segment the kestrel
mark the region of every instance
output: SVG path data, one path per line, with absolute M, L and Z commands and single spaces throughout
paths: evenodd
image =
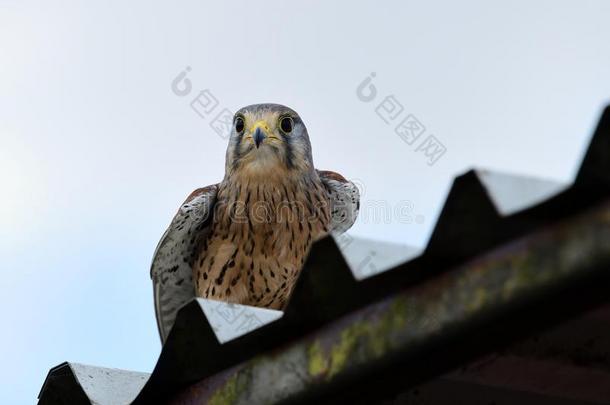
M 316 170 L 313 164 L 310 141 L 305 125 L 297 113 L 288 107 L 275 104 L 260 104 L 244 107 L 235 114 L 226 155 L 225 176 L 220 183 L 195 190 L 181 206 L 157 246 L 151 268 L 156 316 L 161 340 L 165 342 L 179 308 L 196 296 L 221 301 L 282 310 L 286 304 L 313 242 L 330 233 L 339 234 L 350 228 L 356 219 L 359 208 L 359 193 L 357 187 L 337 173 Z

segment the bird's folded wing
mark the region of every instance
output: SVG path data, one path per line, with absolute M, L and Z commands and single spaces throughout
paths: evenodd
M 164 343 L 175 320 L 177 311 L 195 296 L 195 287 L 193 281 L 192 266 L 197 257 L 199 245 L 210 231 L 218 186 L 214 185 L 196 190 L 183 203 L 159 242 L 154 254 L 151 267 L 151 277 L 153 284 L 155 312 L 159 331 L 162 342 Z
M 358 215 L 360 204 L 360 195 L 357 186 L 344 178 L 340 174 L 330 171 L 322 171 L 318 170 L 318 174 L 329 194 L 331 207 L 331 218 L 330 231 L 335 234 L 341 234 L 350 228 L 354 223 Z

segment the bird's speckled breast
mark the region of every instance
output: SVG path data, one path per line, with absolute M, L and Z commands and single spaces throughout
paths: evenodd
M 204 242 L 193 268 L 197 295 L 201 297 L 283 310 L 313 241 L 327 234 L 330 220 L 329 196 L 317 175 L 310 178 L 282 182 L 264 181 L 227 181 L 220 184 L 214 214 L 214 220 L 210 234 Z

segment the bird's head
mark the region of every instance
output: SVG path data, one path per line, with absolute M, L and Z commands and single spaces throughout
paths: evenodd
M 297 175 L 313 171 L 313 166 L 310 142 L 306 127 L 296 112 L 288 107 L 276 104 L 257 104 L 242 108 L 235 114 L 226 159 L 226 166 L 227 174 L 238 174 L 248 177 L 268 178 L 293 174 Z

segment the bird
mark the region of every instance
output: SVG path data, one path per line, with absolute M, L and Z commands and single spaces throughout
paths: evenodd
M 279 104 L 264 103 L 243 107 L 234 115 L 225 158 L 225 175 L 220 183 L 197 189 L 189 195 L 180 207 L 155 249 L 150 272 L 153 285 L 155 311 L 161 342 L 166 341 L 179 309 L 195 297 L 278 310 L 284 310 L 313 243 L 330 234 L 338 235 L 349 229 L 357 218 L 360 206 L 360 196 L 357 186 L 338 173 L 316 169 L 313 162 L 311 144 L 304 122 L 293 109 Z

